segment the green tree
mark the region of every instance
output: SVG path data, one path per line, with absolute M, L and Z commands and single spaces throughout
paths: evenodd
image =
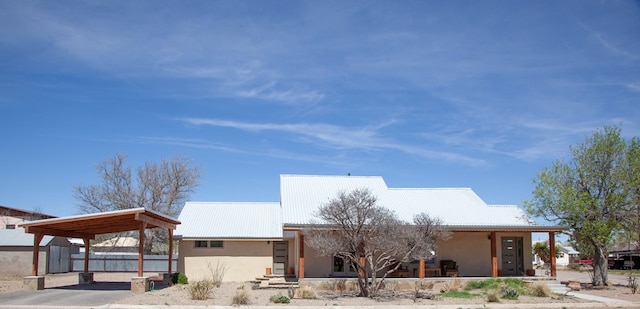
M 540 257 L 541 260 L 545 263 L 550 263 L 551 260 L 550 255 L 550 250 L 549 246 L 548 241 L 539 241 L 534 244 L 532 248 L 533 252 Z M 555 246 L 555 254 L 556 258 L 560 258 L 561 250 L 560 245 L 556 243 Z
M 532 199 L 526 203 L 528 212 L 535 216 L 541 217 L 556 224 L 570 227 L 569 234 L 573 242 L 587 246 L 593 257 L 593 271 L 592 282 L 596 287 L 608 284 L 607 258 L 610 241 L 619 231 L 637 231 L 638 223 L 638 179 L 640 171 L 638 161 L 640 160 L 639 141 L 637 137 L 627 140 L 623 139 L 618 127 L 606 127 L 595 132 L 586 138 L 584 143 L 570 148 L 571 156 L 568 161 L 557 160 L 550 166 L 543 169 L 534 180 L 535 186 Z

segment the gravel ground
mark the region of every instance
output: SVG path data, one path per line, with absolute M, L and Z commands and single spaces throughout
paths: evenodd
M 214 290 L 210 298 L 206 300 L 191 300 L 188 291 L 188 285 L 177 285 L 166 287 L 157 285 L 155 290 L 140 294 L 124 293 L 111 303 L 117 304 L 158 305 L 232 305 L 234 296 L 245 292 L 250 305 L 270 305 L 269 298 L 279 293 L 287 295 L 289 290 L 254 289 L 250 283 L 229 282 Z M 377 300 L 356 297 L 352 294 L 316 289 L 318 297 L 314 299 L 292 299 L 290 304 L 304 306 L 354 306 L 371 305 L 375 306 L 400 305 L 445 305 L 458 304 L 462 305 L 475 304 L 481 305 L 488 304 L 485 297 L 481 297 L 469 299 L 436 297 L 436 299 L 418 299 L 414 302 L 411 290 L 397 291 L 386 291 L 384 296 Z M 600 289 L 590 288 L 588 284 L 589 280 L 588 274 L 569 271 L 558 271 L 558 280 L 579 280 L 582 284 L 583 288 L 579 293 L 601 296 L 629 301 L 640 305 L 640 295 L 631 293 L 631 289 L 626 286 L 626 276 L 612 276 L 613 286 Z M 556 296 L 550 297 L 534 297 L 521 295 L 518 300 L 508 300 L 500 299 L 501 304 L 539 304 L 538 308 L 543 308 L 544 304 L 561 303 L 583 303 L 587 301 L 571 297 Z M 47 275 L 45 281 L 45 288 L 64 287 L 72 286 L 77 284 L 77 273 Z M 137 274 L 127 273 L 94 273 L 94 279 L 99 282 L 128 282 Z M 0 293 L 11 293 L 22 290 L 22 278 L 18 277 L 0 278 Z M 423 293 L 432 293 L 436 296 L 446 282 L 435 280 L 434 286 L 430 289 L 422 290 Z M 144 275 L 156 276 L 156 273 Z

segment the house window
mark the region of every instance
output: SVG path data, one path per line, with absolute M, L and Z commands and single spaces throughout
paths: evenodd
M 16 228 L 15 224 L 7 224 L 6 227 L 6 229 L 14 229 Z
M 203 240 L 196 240 L 194 244 L 194 247 L 197 248 L 223 248 L 223 241 L 219 240 L 213 240 L 209 241 Z
M 208 243 L 207 241 L 197 240 L 195 242 L 195 248 L 207 248 Z

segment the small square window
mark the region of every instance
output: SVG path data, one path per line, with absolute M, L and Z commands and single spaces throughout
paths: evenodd
M 213 240 L 211 241 L 210 242 L 209 247 L 212 248 L 223 248 L 223 241 L 219 241 Z
M 16 225 L 14 224 L 6 224 L 6 229 L 16 229 Z
M 208 243 L 207 241 L 197 240 L 195 242 L 195 248 L 207 248 Z

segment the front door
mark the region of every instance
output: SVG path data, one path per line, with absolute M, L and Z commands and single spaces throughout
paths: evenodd
M 288 264 L 288 242 L 274 242 L 273 249 L 273 274 L 278 275 L 284 275 L 286 268 Z
M 524 273 L 523 237 L 502 237 L 502 268 L 504 276 L 514 276 L 523 275 Z

